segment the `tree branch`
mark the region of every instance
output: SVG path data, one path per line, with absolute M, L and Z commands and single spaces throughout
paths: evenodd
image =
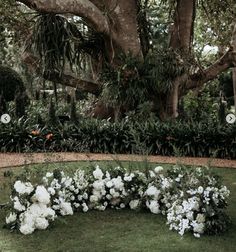
M 188 90 L 196 88 L 201 88 L 203 85 L 205 83 L 216 78 L 219 74 L 236 65 L 236 54 L 231 48 L 218 60 L 213 64 L 204 70 L 200 70 L 196 73 L 192 74 L 189 78 L 186 85 L 186 89 Z
M 81 91 L 85 91 L 95 95 L 98 96 L 100 93 L 101 92 L 100 87 L 98 84 L 90 80 L 80 79 L 72 75 L 63 73 L 59 73 L 55 71 L 53 72 L 46 72 L 43 74 L 43 78 L 44 78 L 47 80 L 71 87 L 80 89 Z
M 39 12 L 49 13 L 62 14 L 70 13 L 77 16 L 84 18 L 97 32 L 102 32 L 100 33 L 108 34 L 109 32 L 109 24 L 107 18 L 103 15 L 102 11 L 98 9 L 98 7 L 88 0 L 17 0 L 17 1 L 22 3 L 29 7 L 31 9 L 33 9 Z
M 24 63 L 28 66 L 30 70 L 35 72 L 40 75 L 47 80 L 54 82 L 59 83 L 63 85 L 68 86 L 75 88 L 91 93 L 97 96 L 100 94 L 101 90 L 101 86 L 97 83 L 94 82 L 90 80 L 86 80 L 77 78 L 77 77 L 67 73 L 60 73 L 55 71 L 53 72 L 45 72 L 42 74 L 39 64 L 38 58 L 36 57 L 32 54 L 26 51 L 22 54 L 22 59 Z

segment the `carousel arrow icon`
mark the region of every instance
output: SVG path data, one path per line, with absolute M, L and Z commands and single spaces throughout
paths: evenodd
M 227 123 L 231 124 L 235 123 L 236 119 L 236 116 L 233 114 L 231 113 L 227 115 L 226 118 Z
M 11 118 L 9 114 L 3 114 L 1 117 L 1 122 L 5 124 L 8 124 L 11 120 Z

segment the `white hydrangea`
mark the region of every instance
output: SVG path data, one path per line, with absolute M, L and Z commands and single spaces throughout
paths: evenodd
M 49 223 L 47 219 L 42 217 L 39 217 L 35 219 L 35 228 L 41 230 L 45 230 L 49 225 Z
M 129 203 L 130 209 L 132 209 L 133 210 L 138 208 L 140 203 L 140 200 L 131 200 Z
M 44 186 L 37 186 L 35 193 L 35 196 L 34 194 L 33 198 L 40 203 L 46 204 L 46 205 L 50 203 L 50 195 Z
M 28 207 L 26 211 L 20 215 L 20 223 L 21 221 L 20 228 L 20 232 L 24 234 L 29 234 L 33 233 L 35 229 L 45 229 L 47 228 L 49 224 L 48 219 L 50 220 L 54 220 L 55 218 L 55 212 L 53 209 L 49 208 L 44 204 L 40 203 L 33 203 L 32 205 Z
M 56 193 L 54 188 L 50 187 L 46 190 L 50 193 L 48 194 L 55 195 L 55 193 Z
M 96 180 L 95 182 L 94 180 L 93 186 L 95 190 L 100 191 L 103 189 L 104 189 L 104 181 L 102 180 Z
M 33 226 L 26 224 L 22 225 L 21 225 L 19 230 L 20 230 L 21 233 L 25 235 L 28 235 L 33 233 L 35 229 Z
M 93 195 L 91 195 L 90 198 L 90 202 L 93 203 L 98 202 L 98 200 L 99 200 L 97 196 Z
M 20 212 L 23 211 L 25 211 L 26 207 L 22 204 L 21 204 L 19 199 L 16 195 L 13 199 L 14 209 Z
M 95 179 L 101 180 L 102 179 L 104 174 L 103 173 L 101 169 L 100 170 L 99 166 L 96 166 L 96 168 L 93 172 L 93 175 Z
M 154 172 L 157 174 L 163 171 L 163 167 L 162 166 L 158 166 L 154 168 Z
M 83 212 L 87 212 L 89 209 L 86 203 L 83 203 L 82 205 L 83 209 L 82 207 Z
M 72 203 L 62 201 L 60 204 L 60 214 L 63 216 L 69 215 L 73 215 L 73 210 L 71 204 Z
M 145 193 L 146 195 L 151 197 L 156 200 L 159 199 L 161 192 L 161 191 L 156 188 L 156 187 L 152 185 L 149 187 L 148 188 Z
M 106 182 L 106 187 L 109 188 L 113 187 L 113 182 L 110 180 Z
M 121 191 L 123 190 L 124 184 L 122 180 L 121 176 L 116 177 L 118 178 L 113 178 L 112 181 L 113 185 L 114 183 L 114 188 Z
M 134 173 L 127 174 L 127 172 L 124 176 L 124 181 L 129 182 L 131 182 L 135 175 L 134 174 Z
M 31 194 L 29 193 L 33 192 L 34 188 L 30 182 L 28 182 L 24 183 L 18 180 L 18 182 L 17 180 L 14 184 L 14 188 L 16 191 L 17 192 L 21 195 L 24 194 Z
M 148 201 L 147 200 L 146 205 L 150 210 L 151 212 L 155 214 L 159 214 L 161 212 L 159 203 L 155 200 L 150 200 L 152 201 Z

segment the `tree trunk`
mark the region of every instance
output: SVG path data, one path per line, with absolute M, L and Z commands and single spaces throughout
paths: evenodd
M 195 16 L 195 10 L 196 0 L 178 0 L 175 12 L 174 23 L 171 30 L 169 47 L 173 49 L 178 51 L 183 57 L 189 56 L 191 52 L 193 36 L 193 32 Z M 172 119 L 178 117 L 179 87 L 188 79 L 185 72 L 182 76 L 176 76 L 176 79 L 172 82 L 172 87 L 168 93 L 166 99 L 162 102 L 164 102 L 165 111 L 164 115 L 165 115 L 163 119 L 172 118 Z
M 232 70 L 232 75 L 233 73 L 232 77 L 233 75 L 233 83 L 234 97 L 234 101 L 235 115 L 236 113 L 236 68 L 235 66 Z

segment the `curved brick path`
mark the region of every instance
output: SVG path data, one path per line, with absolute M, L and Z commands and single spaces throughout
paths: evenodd
M 236 168 L 236 160 L 226 160 L 220 159 L 200 158 L 178 157 L 149 156 L 145 157 L 137 155 L 122 155 L 100 154 L 92 154 L 70 153 L 33 153 L 31 154 L 27 153 L 21 154 L 23 153 L 0 153 L 0 168 L 20 166 L 27 164 L 32 164 L 52 162 L 59 162 L 82 161 L 86 160 L 93 161 L 107 161 L 111 160 L 130 161 L 142 161 L 146 159 L 150 162 L 161 163 L 174 164 L 178 162 L 183 164 L 190 165 L 198 165 L 203 166 L 208 165 L 216 167 L 221 167 Z

